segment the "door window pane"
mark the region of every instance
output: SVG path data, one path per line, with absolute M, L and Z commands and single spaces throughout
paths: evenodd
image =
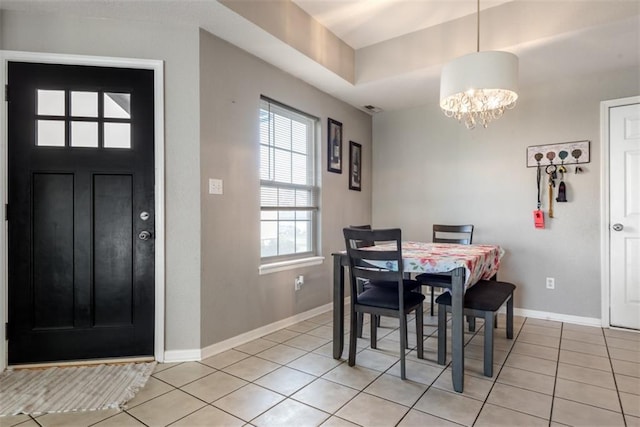
M 131 148 L 131 132 L 129 123 L 104 123 L 104 148 Z
M 91 147 L 98 148 L 98 126 L 97 122 L 87 122 L 73 121 L 71 125 L 71 147 Z
M 44 115 L 65 116 L 65 90 L 47 90 L 37 89 L 37 115 Z
M 130 105 L 130 94 L 126 93 L 104 93 L 104 117 L 109 118 L 120 118 L 127 119 L 131 118 Z
M 71 115 L 78 117 L 98 117 L 98 92 L 83 92 L 73 91 L 71 94 Z
M 65 147 L 65 122 L 60 120 L 37 120 L 37 127 L 36 146 L 48 146 Z

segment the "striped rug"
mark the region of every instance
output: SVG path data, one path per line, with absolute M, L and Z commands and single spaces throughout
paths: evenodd
M 56 367 L 44 369 L 10 369 L 0 374 L 0 416 L 24 414 L 36 414 L 122 408 L 146 383 L 155 366 L 155 362 L 150 363 L 134 363 L 71 367 Z

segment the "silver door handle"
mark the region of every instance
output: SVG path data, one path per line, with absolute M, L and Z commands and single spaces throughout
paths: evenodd
M 618 223 L 617 223 L 612 226 L 612 227 L 614 231 L 622 231 L 624 227 L 622 224 Z
M 144 241 L 145 240 L 149 240 L 151 237 L 151 233 L 148 231 L 143 231 L 139 233 L 138 237 L 139 239 Z

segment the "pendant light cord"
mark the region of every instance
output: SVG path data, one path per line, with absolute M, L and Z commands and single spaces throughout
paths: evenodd
M 477 0 L 477 51 L 479 54 L 480 50 L 480 0 Z

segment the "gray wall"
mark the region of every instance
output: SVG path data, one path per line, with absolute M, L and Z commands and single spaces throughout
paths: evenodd
M 119 20 L 77 18 L 60 15 L 44 15 L 3 10 L 0 16 L 0 49 L 22 51 L 138 58 L 163 60 L 165 65 L 166 249 L 166 350 L 196 350 L 328 303 L 331 299 L 331 253 L 344 247 L 340 229 L 347 224 L 371 222 L 371 117 L 195 27 Z M 262 94 L 321 118 L 319 155 L 322 160 L 319 173 L 322 186 L 321 241 L 325 262 L 321 265 L 259 276 L 259 261 L 258 100 Z M 326 136 L 327 116 L 343 122 L 343 174 L 326 173 Z M 348 140 L 353 140 L 363 145 L 363 192 L 348 191 Z M 206 193 L 208 177 L 224 179 L 224 195 L 214 197 Z M 299 293 L 293 291 L 293 278 L 299 274 L 305 274 L 305 285 Z
M 454 119 L 446 119 L 438 107 L 437 93 L 427 97 L 425 107 L 379 114 L 374 117 L 373 200 L 373 223 L 377 226 L 402 226 L 405 238 L 430 241 L 432 223 L 475 223 L 474 243 L 493 243 L 501 245 L 506 251 L 499 274 L 500 278 L 518 284 L 514 306 L 518 308 L 600 319 L 601 306 L 600 261 L 600 101 L 640 94 L 639 68 L 630 69 L 587 76 L 575 76 L 521 88 L 517 107 L 485 129 L 468 130 Z M 583 165 L 584 173 L 566 175 L 569 203 L 554 203 L 555 219 L 546 218 L 546 230 L 534 230 L 532 212 L 536 207 L 536 169 L 526 167 L 526 150 L 528 146 L 572 141 L 591 140 L 591 163 Z M 556 290 L 545 290 L 545 277 L 556 277 Z M 547 193 L 543 192 L 545 215 L 547 208 Z
M 202 224 L 202 348 L 251 330 L 331 302 L 332 265 L 331 252 L 344 249 L 341 228 L 349 224 L 370 222 L 371 202 L 371 116 L 343 103 L 206 32 L 200 31 L 201 172 Z M 264 95 L 319 118 L 322 126 L 319 154 L 322 160 L 319 174 L 322 184 L 321 229 L 322 252 L 326 259 L 322 265 L 263 275 L 257 274 L 260 263 L 259 240 L 259 153 L 258 116 L 260 95 Z M 326 129 L 328 116 L 343 123 L 343 174 L 326 172 Z M 348 190 L 348 145 L 350 139 L 363 145 L 363 192 Z M 208 195 L 206 183 L 209 178 L 224 179 L 224 195 Z M 305 284 L 299 292 L 294 291 L 293 280 L 299 274 L 305 274 Z
M 166 232 L 166 349 L 171 350 L 200 348 L 200 291 L 201 279 L 200 234 L 199 105 L 198 28 L 98 19 L 84 19 L 58 15 L 38 15 L 4 10 L 0 22 L 0 48 L 6 50 L 151 59 L 165 60 L 165 84 Z

